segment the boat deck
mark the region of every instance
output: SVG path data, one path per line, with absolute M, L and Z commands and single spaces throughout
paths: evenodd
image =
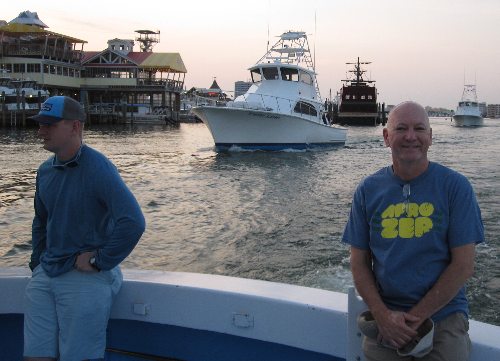
M 348 295 L 336 292 L 264 281 L 192 273 L 124 270 L 125 281 L 113 308 L 108 328 L 108 349 L 105 360 L 118 361 L 173 360 L 209 361 L 250 360 L 268 361 L 285 360 L 329 361 L 340 360 L 364 360 L 361 348 L 361 335 L 356 324 L 356 315 L 367 308 L 352 288 Z M 22 358 L 22 323 L 24 289 L 29 279 L 29 272 L 24 269 L 0 269 L 0 285 L 3 295 L 0 301 L 0 354 L 6 360 L 18 360 Z M 471 320 L 470 333 L 473 344 L 471 361 L 500 360 L 500 327 Z

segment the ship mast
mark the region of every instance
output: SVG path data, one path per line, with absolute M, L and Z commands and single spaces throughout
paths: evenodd
M 366 83 L 373 83 L 376 81 L 368 80 L 364 80 L 363 78 L 363 74 L 367 72 L 361 68 L 361 65 L 367 65 L 372 63 L 370 62 L 360 62 L 360 60 L 358 56 L 357 61 L 358 62 L 352 63 L 348 62 L 347 65 L 354 65 L 354 69 L 353 70 L 349 70 L 349 73 L 354 73 L 355 75 L 355 80 L 353 79 L 347 79 L 341 80 L 345 82 L 349 82 L 354 83 L 351 85 L 362 85 Z

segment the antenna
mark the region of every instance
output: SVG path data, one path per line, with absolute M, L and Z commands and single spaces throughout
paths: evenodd
M 267 28 L 267 48 L 266 50 L 268 53 L 269 49 L 269 40 L 270 32 L 269 27 L 269 23 L 268 21 Z
M 316 71 L 316 50 L 317 32 L 317 28 L 316 15 L 316 11 L 315 9 L 314 16 L 315 28 L 314 33 L 315 31 L 314 37 L 314 41 L 313 58 L 313 63 L 314 67 L 313 69 L 315 73 Z
M 271 12 L 270 10 L 271 4 L 271 0 L 269 0 L 268 3 L 268 8 L 267 15 L 268 13 L 267 20 L 267 47 L 266 52 L 269 52 L 269 42 L 270 34 L 269 17 Z

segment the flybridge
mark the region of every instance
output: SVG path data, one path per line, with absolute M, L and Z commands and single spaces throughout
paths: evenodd
M 289 31 L 284 33 L 279 37 L 280 39 L 258 60 L 257 64 L 267 61 L 279 63 L 300 65 L 303 62 L 307 68 L 314 70 L 314 63 L 310 53 L 310 49 L 306 33 L 304 32 L 299 32 Z

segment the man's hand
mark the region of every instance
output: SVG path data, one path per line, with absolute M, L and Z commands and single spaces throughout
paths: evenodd
M 94 251 L 89 251 L 91 252 L 84 252 L 78 255 L 77 257 L 74 265 L 75 269 L 81 272 L 97 272 L 97 271 L 90 263 L 90 258 L 91 258 L 96 255 Z
M 408 313 L 396 311 L 387 310 L 382 314 L 374 315 L 376 320 L 379 332 L 378 339 L 379 342 L 387 344 L 396 348 L 401 348 L 413 339 L 417 334 L 415 325 L 419 325 L 422 321 L 417 317 Z

